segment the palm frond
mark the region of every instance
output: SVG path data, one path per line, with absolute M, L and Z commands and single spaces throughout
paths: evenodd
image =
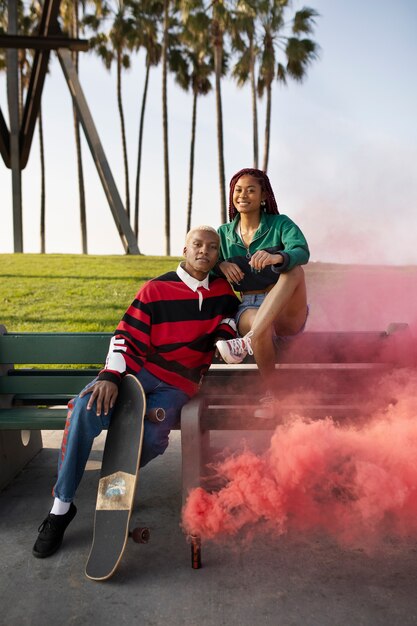
M 286 52 L 287 60 L 287 73 L 293 78 L 298 81 L 302 81 L 305 76 L 307 67 L 318 57 L 317 45 L 314 41 L 307 39 L 289 38 L 287 42 Z
M 283 64 L 279 63 L 278 62 L 277 68 L 277 72 L 276 77 L 279 82 L 285 85 L 287 84 L 287 74 L 286 69 Z
M 292 27 L 292 32 L 295 34 L 302 34 L 300 33 L 308 34 L 313 32 L 313 28 L 315 24 L 315 18 L 319 16 L 318 12 L 308 7 L 305 7 L 299 11 L 297 11 L 294 17 Z

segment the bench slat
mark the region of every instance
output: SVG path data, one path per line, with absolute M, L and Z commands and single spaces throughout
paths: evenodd
M 0 363 L 28 364 L 32 363 L 41 364 L 99 364 L 104 363 L 112 333 L 15 333 L 9 334 L 0 334 Z
M 63 430 L 65 426 L 67 414 L 67 409 L 63 407 L 57 408 L 14 407 L 10 409 L 0 409 L 0 429 L 7 430 Z M 179 430 L 181 426 L 177 425 L 171 430 Z
M 410 341 L 410 330 L 406 324 L 391 324 L 386 331 L 307 331 L 293 338 L 288 342 L 284 342 L 280 347 L 277 362 L 281 364 L 293 364 L 314 363 L 318 365 L 331 363 L 338 364 L 367 362 L 372 363 L 384 363 L 388 362 L 407 365 L 411 359 L 415 363 L 411 354 L 407 354 L 406 348 Z M 254 357 L 246 357 L 245 364 L 254 363 Z M 216 359 L 214 363 L 220 363 L 220 359 Z
M 57 430 L 64 429 L 66 420 L 67 412 L 66 408 L 43 409 L 30 407 L 28 408 L 13 407 L 12 409 L 0 409 L 0 425 L 1 429 L 8 430 Z
M 48 397 L 52 395 L 77 395 L 92 379 L 90 374 L 85 375 L 76 374 L 67 376 L 57 375 L 51 375 L 47 376 L 37 375 L 13 376 L 0 376 L 0 394 L 14 394 L 18 397 L 20 393 L 26 396 L 32 395 Z
M 259 405 L 239 405 L 234 406 L 222 405 L 210 405 L 202 411 L 200 419 L 200 426 L 202 430 L 267 430 L 274 429 L 278 425 L 285 422 L 294 415 L 299 415 L 306 418 L 315 419 L 322 419 L 330 416 L 334 420 L 356 418 L 363 415 L 363 406 L 350 404 L 348 405 L 336 405 L 299 405 L 280 407 L 277 411 L 274 419 L 258 418 L 254 418 L 254 411 L 259 408 Z

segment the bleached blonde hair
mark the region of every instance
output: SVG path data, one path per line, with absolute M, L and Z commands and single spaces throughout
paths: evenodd
M 187 233 L 185 241 L 185 245 L 187 245 L 191 237 L 195 232 L 200 231 L 207 231 L 212 233 L 216 236 L 217 240 L 220 240 L 219 236 L 215 228 L 212 227 L 208 225 L 202 225 L 194 227 Z

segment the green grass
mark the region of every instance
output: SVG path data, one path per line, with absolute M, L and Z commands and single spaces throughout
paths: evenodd
M 18 254 L 0 254 L 0 322 L 10 331 L 20 332 L 27 331 L 46 332 L 57 331 L 72 332 L 105 331 L 112 332 L 141 285 L 149 279 L 176 268 L 179 259 L 175 257 L 137 256 L 105 256 Z
M 106 256 L 18 254 L 0 254 L 0 321 L 9 331 L 62 332 L 113 331 L 141 285 L 149 279 L 176 268 L 179 257 L 133 256 Z M 374 277 L 383 275 L 393 277 L 396 282 L 402 274 L 416 273 L 416 266 L 405 267 L 359 266 L 314 262 L 305 267 L 309 296 L 332 294 L 350 272 L 355 271 L 357 275 Z

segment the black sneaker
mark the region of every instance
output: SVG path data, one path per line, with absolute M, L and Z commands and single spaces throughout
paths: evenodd
M 39 534 L 32 551 L 33 555 L 38 558 L 45 558 L 50 556 L 56 552 L 61 545 L 66 528 L 76 515 L 77 511 L 75 506 L 72 502 L 69 509 L 65 515 L 56 515 L 49 513 L 38 529 Z

